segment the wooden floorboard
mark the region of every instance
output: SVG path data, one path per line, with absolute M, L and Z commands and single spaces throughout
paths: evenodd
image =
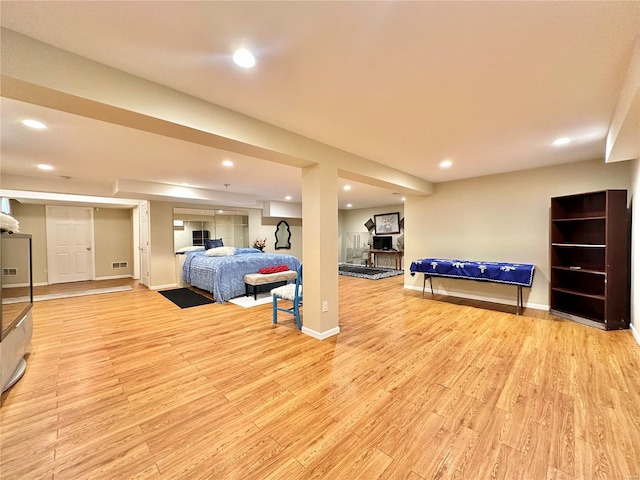
M 17 479 L 312 479 L 555 479 L 560 480 L 602 478 L 629 480 L 640 478 L 640 349 L 629 331 L 606 332 L 529 309 L 517 317 L 510 308 L 426 294 L 404 289 L 402 276 L 374 281 L 340 276 L 340 334 L 320 342 L 296 330 L 293 317 L 281 314 L 279 325 L 272 325 L 270 304 L 246 309 L 227 303 L 180 309 L 158 293 L 127 279 L 106 286 L 132 285 L 132 291 L 41 301 L 34 304 L 33 348 L 24 377 L 2 396 L 0 415 L 0 479 Z M 74 290 L 73 286 L 50 286 L 41 294 Z M 105 284 L 82 284 L 77 289 L 102 288 Z

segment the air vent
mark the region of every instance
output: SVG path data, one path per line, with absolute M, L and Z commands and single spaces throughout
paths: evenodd
M 17 269 L 15 268 L 3 268 L 3 276 L 17 276 Z
M 120 262 L 112 262 L 112 269 L 124 268 L 128 268 L 128 262 L 124 261 Z

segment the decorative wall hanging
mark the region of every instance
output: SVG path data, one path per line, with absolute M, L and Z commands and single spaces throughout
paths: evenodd
M 290 238 L 291 240 L 291 233 L 289 225 L 286 221 L 282 220 L 277 224 L 275 234 L 276 240 L 275 245 L 275 249 L 290 249 L 291 247 Z
M 374 215 L 375 227 L 375 235 L 385 235 L 396 234 L 400 233 L 400 221 L 399 212 L 392 213 L 388 213 L 379 215 Z

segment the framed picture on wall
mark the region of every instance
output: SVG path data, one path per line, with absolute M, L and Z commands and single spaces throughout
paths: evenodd
M 381 235 L 400 234 L 400 221 L 399 212 L 394 213 L 389 213 L 377 215 L 374 215 L 375 231 L 375 235 Z

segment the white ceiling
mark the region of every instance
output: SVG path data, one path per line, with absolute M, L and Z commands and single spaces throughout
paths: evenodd
M 2 26 L 69 51 L 434 182 L 450 180 L 604 157 L 605 139 L 635 41 L 640 32 L 640 1 L 624 2 L 71 2 L 4 1 L 0 4 Z M 106 185 L 118 178 L 174 184 L 188 183 L 199 188 L 255 195 L 258 200 L 282 200 L 285 194 L 300 202 L 300 170 L 2 98 L 2 175 L 73 177 L 66 181 Z M 339 196 L 340 209 L 349 201 L 355 208 L 398 203 L 399 194 L 343 180 L 355 187 Z M 241 70 L 230 62 L 233 50 L 242 45 L 254 50 L 258 63 L 253 70 Z M 51 127 L 45 131 L 29 131 L 18 123 L 25 117 L 41 119 Z M 57 166 L 53 173 L 38 172 L 33 165 L 44 162 Z M 565 147 L 550 146 L 554 138 L 568 136 L 573 141 Z M 438 166 L 441 160 L 450 159 L 454 165 L 445 171 Z M 219 164 L 228 157 L 237 165 L 229 170 Z

